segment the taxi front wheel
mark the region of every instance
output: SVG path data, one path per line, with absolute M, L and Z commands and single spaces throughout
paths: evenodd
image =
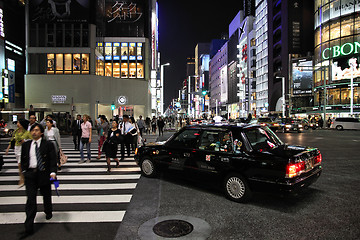
M 150 158 L 146 158 L 142 160 L 141 165 L 141 171 L 142 175 L 146 176 L 147 177 L 155 177 L 156 175 L 156 167 L 153 161 L 154 160 L 148 159 Z
M 234 174 L 230 174 L 225 178 L 224 183 L 224 188 L 226 196 L 231 200 L 236 202 L 240 202 L 242 203 L 246 202 L 250 200 L 252 196 L 252 193 L 245 179 L 239 174 L 233 173 Z

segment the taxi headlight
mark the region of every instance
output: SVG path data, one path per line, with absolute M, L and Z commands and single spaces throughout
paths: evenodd
M 291 128 L 291 125 L 285 125 L 286 128 Z
M 302 128 L 304 126 L 300 124 L 299 127 Z

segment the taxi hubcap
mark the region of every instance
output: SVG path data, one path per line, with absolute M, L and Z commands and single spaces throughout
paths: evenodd
M 152 174 L 153 170 L 153 165 L 151 161 L 146 159 L 146 160 L 143 161 L 142 166 L 143 172 L 147 175 L 148 175 Z
M 227 191 L 231 197 L 239 199 L 238 198 L 244 197 L 243 196 L 245 192 L 245 186 L 243 182 L 240 178 L 236 177 L 232 177 L 230 178 L 229 178 L 226 185 Z

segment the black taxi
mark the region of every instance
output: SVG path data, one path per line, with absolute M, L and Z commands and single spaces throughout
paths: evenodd
M 279 190 L 290 192 L 306 187 L 316 181 L 320 175 L 322 170 L 321 164 L 322 156 L 318 149 L 284 144 L 270 128 L 257 125 L 195 125 L 184 127 L 165 142 L 148 144 L 135 150 L 135 160 L 140 167 L 142 175 L 149 177 L 155 177 L 159 172 L 171 169 L 180 171 L 195 172 L 197 176 L 202 173 L 220 180 L 225 194 L 229 199 L 238 202 L 247 202 L 251 197 L 253 191 L 265 187 L 274 187 Z

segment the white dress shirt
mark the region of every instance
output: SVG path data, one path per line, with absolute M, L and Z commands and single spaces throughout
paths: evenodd
M 37 159 L 36 154 L 35 141 L 37 144 L 39 149 L 40 147 L 42 138 L 39 138 L 37 141 L 33 140 L 32 141 L 30 149 L 29 160 L 29 168 L 37 168 Z

